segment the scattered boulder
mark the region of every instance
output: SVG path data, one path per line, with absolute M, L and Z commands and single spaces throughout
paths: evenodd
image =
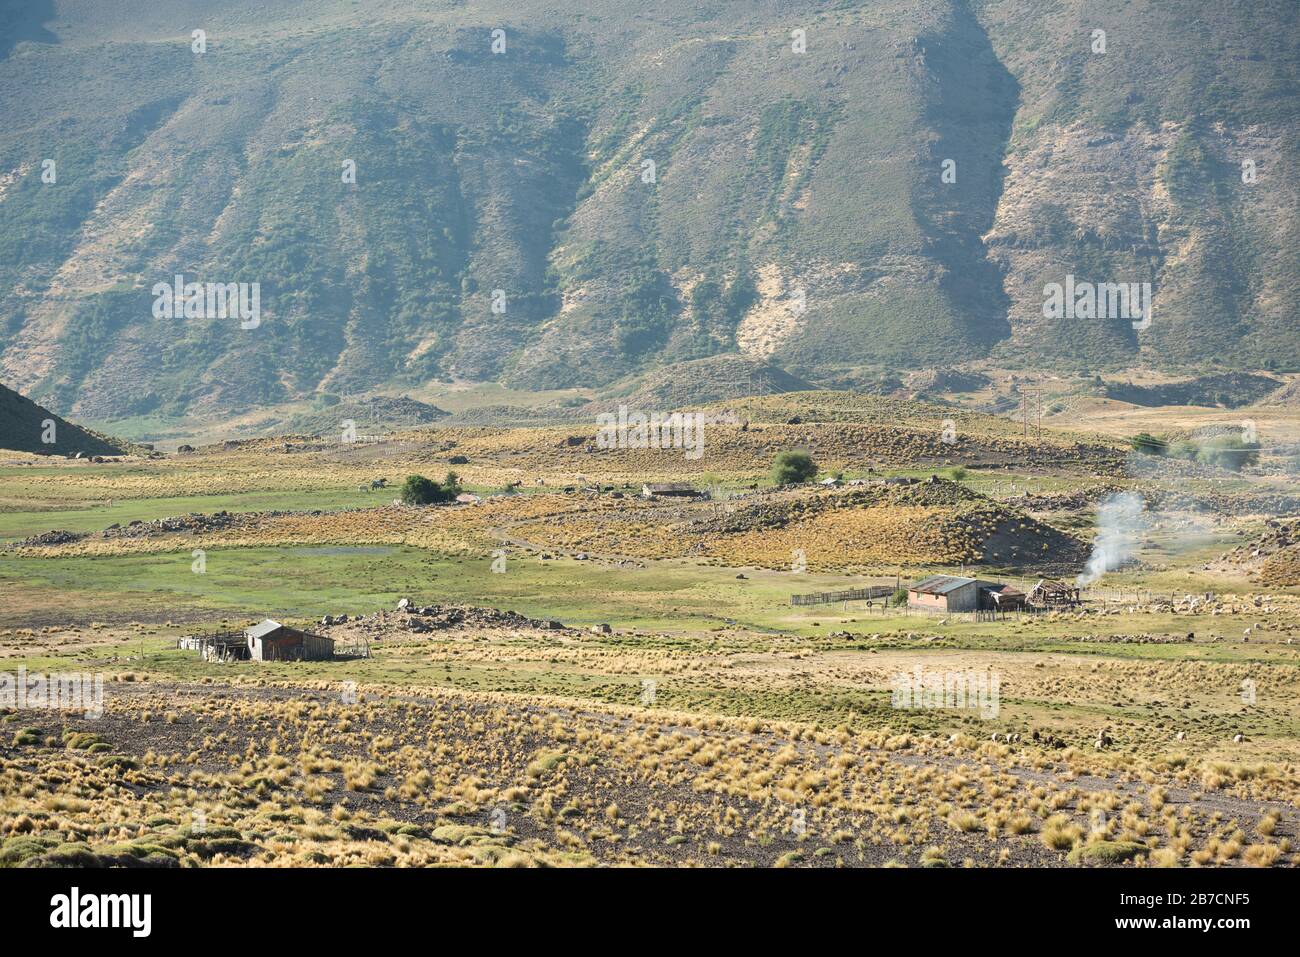
M 83 533 L 64 530 L 51 530 L 14 543 L 13 548 L 52 546 L 79 541 L 87 537 L 87 533 Z

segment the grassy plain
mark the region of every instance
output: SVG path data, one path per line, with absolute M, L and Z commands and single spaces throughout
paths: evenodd
M 1294 866 L 1299 784 L 1300 584 L 1262 587 L 1250 551 L 1286 486 L 1273 473 L 1136 475 L 1108 440 L 1053 433 L 1043 445 L 1022 441 L 1000 421 L 971 416 L 959 447 L 934 446 L 923 425 L 939 411 L 903 406 L 887 425 L 875 400 L 806 402 L 804 423 L 789 425 L 789 399 L 748 402 L 749 429 L 729 428 L 688 473 L 716 493 L 712 503 L 644 503 L 634 476 L 673 476 L 679 465 L 651 452 L 589 453 L 565 441 L 572 429 L 433 429 L 354 448 L 293 438 L 99 465 L 62 461 L 7 464 L 0 524 L 0 664 L 5 674 L 87 672 L 105 678 L 104 717 L 16 708 L 0 713 L 0 863 L 584 865 L 606 863 L 766 866 L 938 865 Z M 964 571 L 1033 586 L 1040 550 L 998 561 L 962 557 L 1031 540 L 1055 553 L 1086 556 L 1100 499 L 1114 489 L 1141 490 L 1152 502 L 1131 563 L 1106 575 L 1079 610 L 985 621 L 854 602 L 792 607 L 789 596 Z M 368 640 L 371 658 L 305 663 L 208 663 L 176 647 L 177 636 L 268 617 L 315 629 L 345 644 Z M 392 505 L 392 490 L 360 491 L 370 478 L 463 471 L 482 503 L 421 509 Z M 800 444 L 862 486 L 774 491 L 764 476 L 772 447 Z M 900 707 L 899 680 L 918 673 L 997 683 L 982 706 Z M 397 613 L 399 598 L 433 609 Z

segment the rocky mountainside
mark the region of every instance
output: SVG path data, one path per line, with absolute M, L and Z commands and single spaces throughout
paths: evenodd
M 988 355 L 1008 365 L 1276 368 L 1300 368 L 1297 201 L 1298 27 L 1294 0 L 932 0 L 609 3 L 412 0 L 0 0 L 0 376 L 54 409 L 96 419 L 244 410 L 291 400 L 456 379 L 534 388 L 605 387 L 649 367 L 732 354 L 769 362 L 807 381 L 832 384 L 861 369 L 930 368 Z M 1044 286 L 1065 281 L 1152 283 L 1152 320 L 1043 318 Z M 210 294 L 187 311 L 160 288 L 185 283 L 242 284 L 224 319 Z

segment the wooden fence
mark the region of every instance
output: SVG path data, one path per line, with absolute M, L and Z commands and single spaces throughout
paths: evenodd
M 371 654 L 369 643 L 365 638 L 361 638 L 358 642 L 350 644 L 336 644 L 334 648 L 333 657 L 337 659 L 370 658 Z
M 804 594 L 791 596 L 791 606 L 803 606 L 852 601 L 871 600 L 892 595 L 895 590 L 895 586 L 883 585 L 841 591 Z

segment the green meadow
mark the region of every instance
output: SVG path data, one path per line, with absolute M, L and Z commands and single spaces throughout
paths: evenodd
M 97 557 L 26 558 L 0 554 L 0 588 L 13 599 L 0 606 L 0 627 L 20 627 L 31 620 L 31 608 L 56 597 L 63 620 L 240 621 L 268 617 L 300 622 L 331 614 L 363 615 L 391 609 L 405 596 L 421 604 L 457 604 L 501 608 L 578 627 L 609 622 L 615 629 L 680 636 L 692 649 L 706 646 L 710 633 L 737 631 L 817 640 L 819 647 L 868 648 L 895 637 L 932 636 L 938 646 L 1003 651 L 1051 651 L 1146 659 L 1225 661 L 1276 660 L 1266 648 L 1239 643 L 1240 632 L 1265 617 L 1244 603 L 1240 614 L 1215 618 L 1122 610 L 1102 616 L 1014 616 L 995 623 L 866 606 L 863 602 L 791 608 L 790 594 L 845 588 L 845 576 L 732 569 L 672 560 L 638 568 L 564 559 L 507 556 L 504 573 L 494 573 L 490 559 L 451 557 L 406 546 L 321 545 L 308 547 L 209 549 L 200 574 L 189 551 Z M 1121 644 L 1076 640 L 1088 635 L 1181 635 L 1199 633 L 1197 641 L 1165 644 Z M 1211 643 L 1211 633 L 1228 640 Z
M 133 521 L 145 522 L 195 512 L 209 514 L 222 511 L 237 512 L 254 512 L 278 510 L 318 510 L 329 511 L 361 507 L 388 500 L 354 489 L 332 490 L 310 490 L 290 489 L 281 491 L 265 490 L 208 495 L 115 499 L 93 504 L 82 502 L 48 505 L 36 508 L 15 507 L 10 510 L 0 510 L 0 543 L 30 537 L 52 529 L 80 532 L 96 532 L 114 524 L 126 525 Z

